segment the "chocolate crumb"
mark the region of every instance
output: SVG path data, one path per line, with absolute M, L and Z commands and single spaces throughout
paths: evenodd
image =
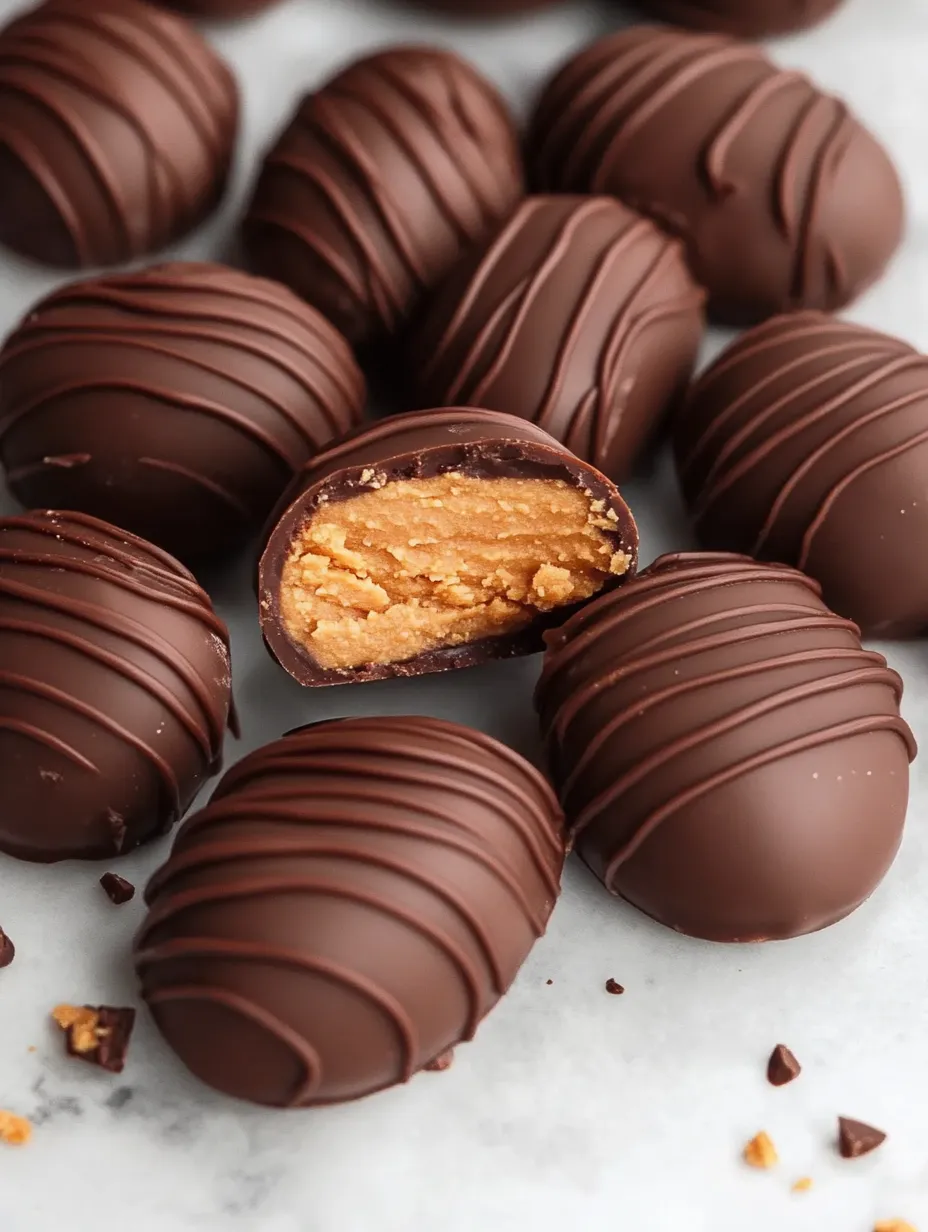
M 121 1073 L 124 1067 L 136 1011 L 130 1007 L 82 1006 L 58 1005 L 52 1015 L 59 1027 L 66 1032 L 66 1044 L 68 1053 L 113 1073 Z
M 452 1065 L 454 1058 L 454 1050 L 451 1048 L 440 1054 L 430 1062 L 425 1065 L 424 1069 L 429 1072 L 442 1072 L 448 1070 Z
M 625 990 L 624 987 L 613 978 L 609 978 L 605 984 L 605 989 L 609 994 L 618 995 L 624 994 Z
M 115 905 L 122 905 L 132 899 L 135 894 L 135 886 L 117 873 L 107 872 L 100 879 L 100 884 L 111 901 Z
M 801 1072 L 801 1066 L 797 1059 L 790 1049 L 784 1045 L 778 1044 L 774 1049 L 769 1059 L 767 1069 L 767 1078 L 770 1084 L 778 1087 L 786 1085 L 798 1077 Z
M 547 979 L 546 982 L 547 985 L 553 985 L 553 980 L 551 979 Z
M 10 965 L 14 959 L 15 955 L 15 946 L 10 939 L 0 927 L 0 969 Z
M 769 1169 L 778 1163 L 778 1155 L 772 1141 L 766 1132 L 761 1131 L 745 1145 L 743 1152 L 743 1157 L 746 1163 L 755 1168 L 764 1169 Z
M 846 1159 L 858 1158 L 871 1152 L 880 1146 L 886 1139 L 886 1133 L 876 1128 L 849 1118 L 839 1117 L 838 1149 L 842 1157 Z
M 28 1120 L 7 1111 L 0 1111 L 0 1141 L 10 1145 L 23 1145 L 31 1139 L 32 1126 Z

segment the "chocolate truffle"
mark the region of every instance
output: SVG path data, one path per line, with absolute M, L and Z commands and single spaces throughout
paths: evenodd
M 281 665 L 304 685 L 327 685 L 414 675 L 468 666 L 542 649 L 542 629 L 564 618 L 567 610 L 635 571 L 638 534 L 632 516 L 612 482 L 568 452 L 540 428 L 515 417 L 479 409 L 453 408 L 400 414 L 362 430 L 308 463 L 284 497 L 281 517 L 271 531 L 259 570 L 260 619 L 268 648 Z
M 466 248 L 486 238 L 507 217 L 523 194 L 522 172 L 514 124 L 499 94 L 475 69 L 451 52 L 423 47 L 399 47 L 381 51 L 353 63 L 300 103 L 294 117 L 265 160 L 244 224 L 244 240 L 257 270 L 285 282 L 330 318 L 354 343 L 396 334 L 426 291 L 435 286 Z
M 532 766 L 493 739 L 453 723 L 425 717 L 382 716 L 330 721 L 303 728 L 252 754 L 226 774 L 209 804 L 179 830 L 171 857 L 148 886 L 149 915 L 136 941 L 135 959 L 145 998 L 165 1039 L 197 1077 L 229 1095 L 277 1107 L 302 1107 L 347 1101 L 405 1081 L 459 1043 L 472 1038 L 480 1022 L 508 989 L 535 940 L 543 933 L 558 893 L 564 854 L 562 817 L 551 788 Z
M 619 592 L 600 598 L 551 635 L 536 702 L 575 849 L 608 889 L 679 932 L 720 942 L 782 939 L 821 929 L 850 913 L 875 889 L 895 857 L 908 803 L 908 763 L 915 755 L 914 739 L 898 712 L 903 683 L 880 654 L 862 649 L 857 627 L 827 609 L 815 582 L 787 566 L 760 564 L 736 555 L 695 554 L 662 557 Z
M 231 710 L 228 634 L 205 593 L 182 565 L 158 548 L 82 513 L 38 512 L 0 519 L 0 760 L 4 806 L 0 810 L 0 850 L 24 859 L 47 862 L 70 858 L 110 858 L 168 830 L 185 811 L 208 776 L 219 768 L 224 729 Z
M 701 29 L 721 31 L 742 37 L 760 37 L 784 34 L 816 24 L 837 9 L 844 0 L 638 0 L 638 7 L 678 25 Z
M 75 284 L 55 292 L 32 310 L 0 351 L 0 456 L 12 491 L 24 505 L 78 509 L 106 519 L 154 541 L 186 559 L 233 548 L 262 525 L 291 478 L 308 458 L 360 420 L 365 384 L 347 343 L 324 318 L 284 287 L 218 265 L 177 263 Z
M 0 240 L 22 254 L 53 266 L 82 267 L 122 263 L 164 246 L 197 225 L 218 204 L 227 180 L 238 123 L 238 94 L 230 71 L 186 19 L 138 0 L 49 0 L 13 20 L 0 36 Z
M 777 69 L 757 47 L 719 35 L 693 34 L 659 27 L 635 27 L 597 42 L 575 55 L 548 84 L 536 109 L 530 139 L 536 183 L 546 190 L 612 193 L 684 240 L 693 272 L 710 293 L 710 308 L 717 318 L 739 324 L 802 307 L 835 308 L 848 303 L 879 275 L 901 240 L 904 206 L 898 177 L 885 151 L 839 100 L 824 93 L 801 73 Z
M 680 243 L 611 197 L 528 197 L 486 252 L 466 259 L 426 309 L 410 362 L 422 405 L 471 405 L 505 411 L 534 421 L 577 454 L 614 478 L 623 478 L 687 385 L 701 338 L 703 293 L 689 275 Z
M 928 360 L 900 340 L 814 312 L 776 318 L 740 337 L 697 382 L 675 427 L 675 450 L 681 483 L 701 544 L 794 564 L 821 582 L 828 605 L 857 622 L 870 636 L 905 637 L 928 629 L 928 560 L 923 548 L 928 536 L 925 476 L 928 471 Z

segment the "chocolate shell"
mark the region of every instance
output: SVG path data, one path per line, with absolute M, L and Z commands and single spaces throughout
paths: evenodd
M 220 20 L 247 16 L 261 12 L 280 2 L 277 0 L 159 0 L 164 4 L 197 17 Z
M 186 810 L 209 775 L 217 771 L 231 704 L 228 634 L 205 593 L 182 565 L 158 548 L 105 523 L 80 514 L 38 511 L 19 517 L 0 518 L 0 757 L 3 803 L 0 813 L 0 850 L 23 859 L 48 862 L 69 858 L 110 858 L 168 830 Z
M 539 9 L 552 7 L 559 0 L 408 0 L 419 6 L 443 11 L 465 19 L 476 17 L 480 19 L 509 16 Z
M 715 941 L 755 941 L 787 938 L 821 929 L 847 915 L 873 892 L 894 859 L 902 833 L 915 740 L 898 712 L 903 683 L 880 654 L 862 649 L 857 627 L 827 609 L 814 582 L 797 571 L 732 555 L 695 554 L 662 557 L 625 587 L 591 604 L 550 637 L 536 699 L 552 766 L 576 850 L 607 888 L 677 931 Z
M 820 581 L 829 607 L 853 619 L 871 636 L 906 637 L 928 629 L 928 503 L 925 499 L 925 476 L 928 471 L 928 359 L 897 338 L 812 312 L 774 319 L 740 337 L 696 383 L 675 427 L 675 451 L 681 483 L 701 544 L 795 565 Z
M 351 683 L 467 667 L 542 649 L 542 630 L 562 620 L 573 607 L 635 572 L 638 529 L 613 483 L 578 459 L 538 427 L 515 417 L 479 409 L 451 408 L 396 415 L 359 431 L 307 464 L 284 497 L 259 567 L 260 620 L 270 653 L 305 686 Z
M 426 307 L 409 363 L 421 405 L 471 405 L 505 411 L 534 421 L 582 458 L 616 479 L 624 478 L 687 386 L 702 335 L 704 295 L 689 275 L 681 245 L 613 198 L 528 197 L 485 252 L 466 259 Z
M 680 26 L 719 31 L 746 38 L 773 36 L 793 32 L 816 24 L 835 11 L 844 0 L 638 0 L 638 5 L 642 10 Z
M 435 286 L 468 247 L 485 239 L 513 209 L 523 193 L 522 170 L 514 124 L 500 95 L 474 68 L 451 52 L 425 47 L 386 48 L 348 66 L 315 93 L 307 95 L 264 162 L 244 224 L 244 240 L 256 270 L 286 283 L 331 319 L 354 344 L 396 334 L 427 291 Z
M 0 241 L 24 255 L 53 266 L 87 267 L 125 262 L 162 247 L 198 225 L 220 200 L 228 176 L 238 124 L 238 89 L 228 68 L 185 18 L 136 0 L 47 0 L 40 6 L 13 19 L 0 36 Z
M 406 1081 L 458 1043 L 472 1038 L 480 1022 L 507 990 L 537 937 L 542 934 L 557 897 L 564 854 L 562 819 L 555 797 L 542 776 L 523 759 L 489 737 L 451 723 L 424 717 L 380 717 L 329 721 L 303 728 L 252 754 L 226 774 L 209 804 L 179 830 L 170 859 L 153 878 L 145 895 L 151 911 L 136 940 L 135 959 L 145 999 L 166 1041 L 199 1079 L 232 1096 L 275 1107 L 306 1107 L 354 1099 Z
M 849 302 L 880 274 L 902 239 L 903 201 L 898 176 L 885 151 L 840 100 L 824 93 L 802 74 L 776 68 L 758 47 L 725 37 L 646 26 L 634 27 L 594 43 L 571 58 L 546 87 L 535 111 L 529 143 L 536 186 L 544 191 L 613 193 L 684 240 L 694 275 L 710 292 L 710 310 L 718 319 L 739 324 L 806 307 L 832 310 Z
M 75 284 L 56 291 L 30 311 L 0 352 L 0 456 L 11 490 L 24 505 L 78 509 L 114 522 L 188 559 L 233 549 L 263 525 L 285 486 L 305 461 L 360 420 L 365 394 L 364 382 L 348 344 L 328 322 L 286 288 L 216 264 L 176 263 Z

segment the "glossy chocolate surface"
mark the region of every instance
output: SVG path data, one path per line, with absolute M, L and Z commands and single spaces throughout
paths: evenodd
M 179 819 L 209 775 L 218 770 L 231 701 L 228 634 L 205 593 L 181 564 L 159 549 L 112 526 L 80 514 L 39 511 L 0 519 L 0 765 L 3 769 L 3 805 L 0 811 L 0 850 L 24 859 L 47 862 L 69 858 L 112 858 L 169 829 Z
M 209 804 L 179 830 L 171 857 L 147 887 L 149 915 L 136 941 L 135 959 L 145 998 L 164 1037 L 195 1075 L 225 1093 L 261 1104 L 298 1108 L 350 1100 L 408 1080 L 459 1042 L 471 1039 L 481 1021 L 508 988 L 535 940 L 542 934 L 557 897 L 564 854 L 562 819 L 555 797 L 542 776 L 521 757 L 481 733 L 433 718 L 382 716 L 329 721 L 303 728 L 251 754 L 227 773 Z
M 217 264 L 172 263 L 78 283 L 55 292 L 31 310 L 0 351 L 0 456 L 10 488 L 23 505 L 78 509 L 121 525 L 188 559 L 233 549 L 261 527 L 284 487 L 306 460 L 359 421 L 365 397 L 364 382 L 348 344 L 324 318 L 282 286 Z
M 569 60 L 546 87 L 536 107 L 528 144 L 535 187 L 547 191 L 612 193 L 683 239 L 694 275 L 709 291 L 711 312 L 726 323 L 743 324 L 800 308 L 836 309 L 852 300 L 880 274 L 902 239 L 903 199 L 898 176 L 886 152 L 840 99 L 826 94 L 802 74 L 777 68 L 758 47 L 720 35 L 692 33 L 659 27 L 637 26 L 595 42 Z
M 643 10 L 674 24 L 699 29 L 721 31 L 742 37 L 761 37 L 785 34 L 814 25 L 835 11 L 844 0 L 638 0 L 638 6 Z
M 724 554 L 663 556 L 628 585 L 591 603 L 548 639 L 549 647 L 536 699 L 553 771 L 577 852 L 609 889 L 677 931 L 721 942 L 791 938 L 827 926 L 854 910 L 875 889 L 893 860 L 901 838 L 915 740 L 898 711 L 903 682 L 877 652 L 862 649 L 857 627 L 827 609 L 814 582 L 791 568 Z

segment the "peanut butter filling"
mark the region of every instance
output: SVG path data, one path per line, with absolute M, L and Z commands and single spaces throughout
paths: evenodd
M 596 595 L 610 575 L 624 575 L 632 561 L 606 533 L 615 529 L 616 514 L 601 501 L 561 480 L 485 479 L 451 473 L 434 478 L 389 482 L 350 499 L 321 506 L 296 537 L 283 570 L 280 595 L 281 615 L 290 638 L 307 648 L 316 662 L 326 669 L 349 669 L 372 663 L 399 663 L 428 651 L 511 633 L 529 625 L 537 615 Z

